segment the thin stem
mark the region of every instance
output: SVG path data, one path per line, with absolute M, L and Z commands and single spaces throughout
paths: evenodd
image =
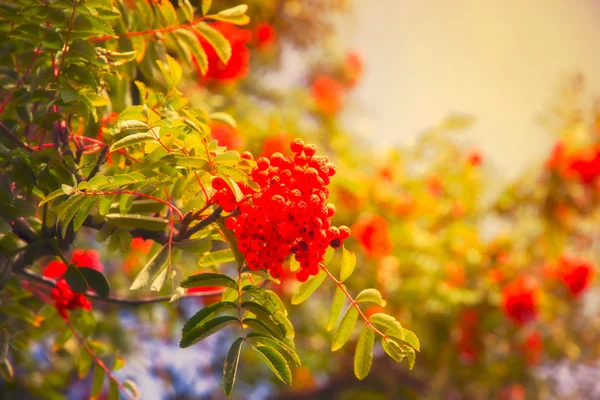
M 127 398 L 131 400 L 136 400 L 130 394 L 112 373 L 110 369 L 106 365 L 95 353 L 89 346 L 86 341 L 73 326 L 68 320 L 64 320 L 65 324 L 68 326 L 72 333 L 77 339 L 83 347 L 94 360 L 98 366 L 102 368 L 106 374 L 119 388 L 123 392 Z
M 116 35 L 106 35 L 93 38 L 89 39 L 93 43 L 110 40 L 116 40 L 120 38 L 126 37 L 130 37 L 150 35 L 160 33 L 168 33 L 176 30 L 190 28 L 199 23 L 204 21 L 208 19 L 207 17 L 201 17 L 191 22 L 179 25 L 170 26 L 165 28 L 155 29 L 145 31 L 127 32 L 122 34 Z
M 387 336 L 375 327 L 364 314 L 360 308 L 358 304 L 346 289 L 344 285 L 332 275 L 326 267 L 320 267 L 328 276 L 342 291 L 348 299 L 353 307 L 358 311 L 359 315 L 364 321 L 366 325 L 373 329 L 376 333 L 384 338 Z
M 0 116 L 16 91 L 20 88 L 26 78 L 29 74 L 38 57 L 41 52 L 41 45 L 34 51 L 34 55 L 30 64 L 17 83 L 15 87 L 8 95 L 4 100 L 0 106 Z
M 77 193 L 88 196 L 93 196 L 100 195 L 98 196 L 106 195 L 125 194 L 129 194 L 145 198 L 159 202 L 166 205 L 177 214 L 181 221 L 183 221 L 184 217 L 180 210 L 175 206 L 169 202 L 153 196 L 138 192 L 129 190 L 108 191 L 104 192 L 85 192 L 76 190 L 75 193 Z
M 65 41 L 65 49 L 62 55 L 61 61 L 57 71 L 56 72 L 56 79 L 58 83 L 60 77 L 65 60 L 69 47 L 69 42 L 73 27 L 73 24 L 77 6 L 78 4 L 78 0 L 74 0 L 73 4 L 73 8 L 69 22 L 67 33 Z

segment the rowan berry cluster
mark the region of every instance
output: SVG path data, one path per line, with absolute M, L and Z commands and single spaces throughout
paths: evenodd
M 73 292 L 66 280 L 63 277 L 56 282 L 56 287 L 51 290 L 51 296 L 55 301 L 55 307 L 60 315 L 66 320 L 68 319 L 67 310 L 72 310 L 77 308 L 81 308 L 89 311 L 92 307 L 90 302 L 83 294 L 79 293 Z
M 213 187 L 217 192 L 212 199 L 226 211 L 232 211 L 237 208 L 239 214 L 226 218 L 226 226 L 234 232 L 238 242 L 238 248 L 244 255 L 249 268 L 253 270 L 268 270 L 272 277 L 278 278 L 283 275 L 283 264 L 292 253 L 301 266 L 296 275 L 297 279 L 302 282 L 307 280 L 310 275 L 316 275 L 323 266 L 323 260 L 328 246 L 335 248 L 340 247 L 343 241 L 350 236 L 350 229 L 345 226 L 336 227 L 331 225 L 331 218 L 336 210 L 334 205 L 326 202 L 329 196 L 328 185 L 332 176 L 336 173 L 336 166 L 325 156 L 316 156 L 316 146 L 312 144 L 304 144 L 301 139 L 297 138 L 290 143 L 290 148 L 295 154 L 292 159 L 277 152 L 268 157 L 261 157 L 256 160 L 257 167 L 251 173 L 252 180 L 261 188 L 257 192 L 244 185 L 239 185 L 245 197 L 237 203 L 231 191 L 222 178 L 215 178 L 212 183 Z M 246 151 L 241 157 L 252 160 L 252 155 Z

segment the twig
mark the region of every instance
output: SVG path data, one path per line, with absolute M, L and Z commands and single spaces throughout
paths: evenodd
M 181 29 L 190 28 L 199 23 L 204 21 L 209 18 L 201 17 L 191 22 L 179 25 L 176 25 L 164 28 L 148 30 L 147 31 L 127 32 L 122 34 L 116 35 L 105 35 L 90 39 L 90 42 L 95 43 L 103 41 L 112 40 L 116 40 L 125 37 L 130 37 L 150 35 L 160 33 L 166 33 Z
M 98 366 L 99 366 L 104 370 L 107 375 L 119 388 L 126 396 L 129 400 L 135 400 L 125 388 L 112 373 L 110 369 L 106 365 L 95 353 L 89 346 L 86 341 L 72 325 L 68 320 L 64 320 L 65 323 L 69 328 L 73 334 L 88 353 L 94 360 Z

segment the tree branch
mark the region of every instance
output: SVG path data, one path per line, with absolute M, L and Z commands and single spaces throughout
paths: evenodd
M 113 297 L 103 298 L 94 293 L 88 292 L 84 295 L 90 299 L 100 302 L 112 304 L 116 304 L 130 306 L 138 306 L 165 302 L 169 302 L 172 296 L 168 295 L 164 296 L 148 297 L 140 298 L 136 299 L 119 297 Z M 36 273 L 26 268 L 18 272 L 27 278 L 52 288 L 56 287 L 56 281 L 53 279 L 47 278 Z M 202 292 L 188 293 L 180 298 L 202 298 L 220 295 L 224 292 L 225 288 L 223 288 Z

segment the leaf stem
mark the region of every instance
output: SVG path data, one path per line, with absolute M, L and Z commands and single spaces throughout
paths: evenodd
M 328 276 L 340 289 L 348 299 L 353 307 L 358 311 L 360 317 L 362 318 L 366 325 L 373 329 L 375 333 L 376 333 L 384 338 L 387 336 L 375 327 L 369 320 L 365 315 L 360 308 L 358 304 L 350 294 L 342 283 L 331 274 L 329 270 L 325 267 L 320 267 Z

